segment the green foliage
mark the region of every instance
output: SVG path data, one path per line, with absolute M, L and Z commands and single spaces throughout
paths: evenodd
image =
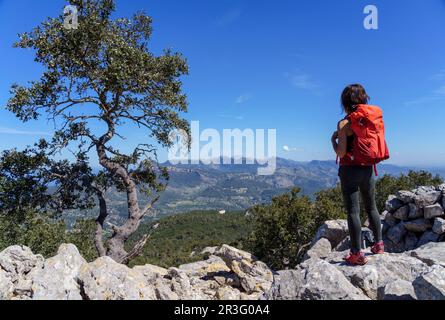
M 252 244 L 254 254 L 267 263 L 276 270 L 295 266 L 301 259 L 305 251 L 306 246 L 310 242 L 320 223 L 321 218 L 317 214 L 314 206 L 308 197 L 300 195 L 300 189 L 296 188 L 289 193 L 273 198 L 271 205 L 259 205 L 252 208 L 252 216 L 253 232 L 250 240 Z
M 445 181 L 438 175 L 434 176 L 430 173 L 425 171 L 411 171 L 406 175 L 403 174 L 397 177 L 389 175 L 385 175 L 378 180 L 376 184 L 376 199 L 378 208 L 381 213 L 385 210 L 385 203 L 389 195 L 395 194 L 398 190 L 411 190 L 416 188 L 420 186 L 436 186 L 441 184 Z
M 40 254 L 46 257 L 51 257 L 55 255 L 60 245 L 64 243 L 71 243 L 76 245 L 83 257 L 89 261 L 94 260 L 97 256 L 93 240 L 95 228 L 94 221 L 78 221 L 73 230 L 67 230 L 64 222 L 60 220 L 55 220 L 50 217 L 32 212 L 28 212 L 23 215 L 26 219 L 20 223 L 11 215 L 4 215 L 0 214 L 0 251 L 12 245 L 23 245 L 28 247 L 36 254 Z
M 339 219 L 346 219 L 346 214 L 343 203 L 343 199 L 340 185 L 338 184 L 336 187 L 328 189 L 323 190 L 317 193 L 316 194 L 315 206 L 319 221 L 323 221 Z
M 88 261 L 94 261 L 98 256 L 94 241 L 94 235 L 96 231 L 96 224 L 94 220 L 78 220 L 74 225 L 72 229 L 66 234 L 66 238 L 65 242 L 75 244 L 82 256 Z
M 131 261 L 129 266 L 147 264 L 147 263 L 161 266 L 166 268 L 192 262 L 198 261 L 204 259 L 200 253 L 206 246 L 219 246 L 223 244 L 228 244 L 243 249 L 245 240 L 249 235 L 251 228 L 248 220 L 243 213 L 237 212 L 228 213 L 221 215 L 214 211 L 197 211 L 191 213 L 176 215 L 160 219 L 159 221 L 143 225 L 139 229 L 138 233 L 134 235 L 131 242 L 133 242 L 149 231 L 154 223 L 159 223 L 159 226 L 152 234 L 144 248 L 141 256 Z M 191 256 L 192 251 L 197 254 Z

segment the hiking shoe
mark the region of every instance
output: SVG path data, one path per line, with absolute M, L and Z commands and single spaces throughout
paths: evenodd
M 385 253 L 384 248 L 384 243 L 382 240 L 381 242 L 375 243 L 373 247 L 371 248 L 371 252 L 374 254 L 383 254 Z
M 349 252 L 351 253 L 343 259 L 349 264 L 352 265 L 364 265 L 368 263 L 368 260 L 365 255 L 363 251 L 360 251 L 356 253 Z

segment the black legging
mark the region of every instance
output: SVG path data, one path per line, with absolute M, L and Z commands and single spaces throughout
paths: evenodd
M 375 195 L 375 181 L 373 177 L 373 166 L 341 166 L 339 170 L 339 174 L 344 202 L 344 204 L 348 214 L 348 225 L 351 242 L 351 249 L 354 254 L 362 249 L 361 233 L 360 204 L 360 192 L 361 194 L 363 203 L 370 223 L 370 227 L 373 232 L 376 242 L 382 241 L 382 234 L 380 217 L 376 206 Z

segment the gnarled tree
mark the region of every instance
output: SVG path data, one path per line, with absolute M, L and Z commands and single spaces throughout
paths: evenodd
M 181 55 L 168 50 L 158 57 L 151 53 L 148 46 L 152 30 L 152 19 L 141 12 L 130 18 L 112 19 L 111 15 L 115 9 L 114 0 L 71 0 L 70 3 L 78 8 L 78 29 L 66 28 L 64 15 L 49 19 L 28 33 L 21 35 L 15 47 L 35 49 L 35 61 L 43 65 L 44 71 L 39 80 L 31 82 L 27 86 L 13 85 L 7 107 L 23 121 L 36 120 L 45 115 L 55 124 L 55 133 L 51 141 L 39 143 L 39 150 L 44 150 L 49 158 L 56 156 L 61 150 L 72 150 L 72 145 L 76 147 L 74 154 L 77 162 L 91 168 L 91 154 L 96 157 L 102 169 L 98 174 L 90 170 L 83 170 L 83 175 L 76 174 L 77 187 L 72 187 L 65 192 L 79 192 L 78 187 L 82 188 L 84 193 L 97 195 L 100 212 L 97 222 L 96 245 L 99 255 L 107 255 L 119 262 L 126 263 L 137 254 L 149 236 L 142 237 L 133 249 L 127 252 L 124 245 L 128 239 L 138 228 L 143 218 L 151 212 L 160 192 L 164 189 L 169 174 L 158 164 L 155 145 L 166 148 L 171 145 L 170 132 L 180 129 L 189 132 L 189 124 L 179 115 L 187 110 L 186 96 L 182 92 L 181 77 L 188 73 L 187 63 Z M 103 235 L 104 225 L 108 215 L 106 193 L 111 186 L 127 194 L 128 217 L 122 225 L 112 227 L 111 237 L 105 243 Z M 152 144 L 139 144 L 131 153 L 124 153 L 116 147 L 115 139 L 123 139 L 123 125 L 132 125 L 141 131 L 141 137 L 148 134 L 152 139 Z M 70 172 L 56 172 L 49 176 L 60 181 L 73 180 Z M 150 200 L 144 207 L 138 198 L 142 193 Z

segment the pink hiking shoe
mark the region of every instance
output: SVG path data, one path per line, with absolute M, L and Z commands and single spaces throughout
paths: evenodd
M 343 259 L 349 264 L 354 266 L 359 265 L 364 265 L 368 263 L 368 260 L 365 255 L 363 251 L 360 251 L 356 253 L 349 252 L 351 253 Z
M 382 241 L 380 242 L 379 242 L 375 244 L 374 245 L 371 249 L 371 252 L 374 254 L 383 254 L 385 253 L 384 248 L 384 242 Z

